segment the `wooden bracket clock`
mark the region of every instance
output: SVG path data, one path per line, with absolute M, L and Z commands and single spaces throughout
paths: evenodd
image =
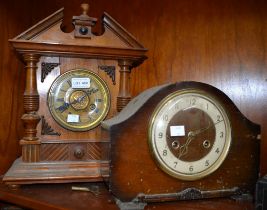
M 229 98 L 221 91 L 207 84 L 196 82 L 181 82 L 179 83 L 163 85 L 147 90 L 135 98 L 115 117 L 102 122 L 103 129 L 109 136 L 111 143 L 110 157 L 111 161 L 110 175 L 107 181 L 111 191 L 117 199 L 122 209 L 127 209 L 127 204 L 181 200 L 201 199 L 244 194 L 253 194 L 259 171 L 260 126 L 246 119 Z
M 26 76 L 26 85 L 24 95 L 24 105 L 25 113 L 22 117 L 25 129 L 25 135 L 20 141 L 22 148 L 22 157 L 16 160 L 4 177 L 3 181 L 8 184 L 54 183 L 60 182 L 102 181 L 104 177 L 109 176 L 109 162 L 107 154 L 108 144 L 108 139 L 101 135 L 100 122 L 115 115 L 131 100 L 130 89 L 130 75 L 131 69 L 141 64 L 146 58 L 145 54 L 147 50 L 131 35 L 111 17 L 105 12 L 103 16 L 103 23 L 104 33 L 98 36 L 91 31 L 98 19 L 87 16 L 89 7 L 86 3 L 82 5 L 83 13 L 79 16 L 73 16 L 73 24 L 75 28 L 71 33 L 64 33 L 61 29 L 63 14 L 63 9 L 61 9 L 10 41 L 15 50 L 25 62 Z

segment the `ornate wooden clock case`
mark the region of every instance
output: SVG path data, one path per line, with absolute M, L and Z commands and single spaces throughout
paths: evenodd
M 109 135 L 111 144 L 110 156 L 111 162 L 110 176 L 107 180 L 111 191 L 117 199 L 121 209 L 127 209 L 132 205 L 136 204 L 135 208 L 143 208 L 138 203 L 156 202 L 210 198 L 244 194 L 253 194 L 259 171 L 260 126 L 246 119 L 229 98 L 221 91 L 207 84 L 196 82 L 179 82 L 181 83 L 168 84 L 148 89 L 135 98 L 115 117 L 102 122 L 103 130 Z
M 102 35 L 98 36 L 92 33 L 92 29 L 98 20 L 87 15 L 88 5 L 82 4 L 83 15 L 73 17 L 74 32 L 68 33 L 62 32 L 61 27 L 63 16 L 63 9 L 61 9 L 10 41 L 13 46 L 25 63 L 26 75 L 26 85 L 24 95 L 24 105 L 25 113 L 22 117 L 25 129 L 25 135 L 20 141 L 22 148 L 22 157 L 16 160 L 3 179 L 6 184 L 23 184 L 57 182 L 101 181 L 104 177 L 109 175 L 109 162 L 107 158 L 108 140 L 101 136 L 100 122 L 113 116 L 129 102 L 131 98 L 129 91 L 129 77 L 132 68 L 141 64 L 145 58 L 146 49 L 131 35 L 111 17 L 105 12 L 102 20 L 104 31 Z

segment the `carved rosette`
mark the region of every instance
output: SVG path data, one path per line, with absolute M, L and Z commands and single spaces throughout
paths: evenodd
M 131 70 L 133 63 L 133 61 L 129 60 L 119 60 L 118 64 L 120 67 L 120 80 L 119 93 L 117 99 L 117 111 L 119 112 L 128 104 L 131 99 L 130 88 L 130 76 Z
M 40 120 L 40 116 L 36 113 L 39 108 L 39 95 L 37 91 L 37 83 L 36 76 L 37 64 L 39 60 L 40 55 L 30 54 L 24 54 L 23 57 L 26 64 L 25 69 L 26 67 L 26 85 L 24 95 L 24 107 L 25 113 L 21 118 L 24 124 L 24 136 L 20 143 L 22 146 L 22 160 L 25 162 L 34 162 L 39 161 L 40 145 L 40 141 L 38 140 L 36 127 Z

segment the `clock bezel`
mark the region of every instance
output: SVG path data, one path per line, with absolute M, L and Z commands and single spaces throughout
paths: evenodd
M 187 88 L 189 89 L 178 90 L 169 94 L 160 101 L 152 113 L 149 121 L 148 132 L 148 141 L 149 149 L 150 153 L 158 167 L 163 171 L 173 177 L 182 180 L 189 181 L 193 181 L 201 179 L 211 174 L 217 170 L 222 164 L 226 158 L 229 152 L 232 140 L 231 123 L 229 115 L 224 107 L 220 101 L 215 97 L 204 91 L 196 88 Z M 157 116 L 165 104 L 174 98 L 179 95 L 183 95 L 184 94 L 197 94 L 202 96 L 216 106 L 216 107 L 222 114 L 226 122 L 225 122 L 227 134 L 226 135 L 223 150 L 217 159 L 212 166 L 201 172 L 192 174 L 187 174 L 176 172 L 170 170 L 168 165 L 163 163 L 163 161 L 161 161 L 159 156 L 154 148 L 153 137 L 153 129 L 155 122 Z
M 49 111 L 49 112 L 55 121 L 62 127 L 70 131 L 79 132 L 92 130 L 94 128 L 100 125 L 101 121 L 103 121 L 109 113 L 111 102 L 110 103 L 111 97 L 110 92 L 108 86 L 104 80 L 97 74 L 95 73 L 91 70 L 83 68 L 76 68 L 67 71 L 64 73 L 59 75 L 53 82 L 48 91 L 47 96 L 47 104 Z M 105 100 L 106 102 L 104 106 L 104 110 L 102 114 L 92 123 L 90 125 L 77 127 L 71 126 L 67 123 L 62 120 L 58 117 L 55 116 L 56 114 L 52 107 L 53 102 L 52 90 L 62 82 L 59 81 L 63 81 L 67 75 L 71 75 L 76 72 L 80 74 L 91 75 L 97 80 L 96 82 L 101 85 L 105 94 Z M 59 79 L 64 78 L 61 80 Z

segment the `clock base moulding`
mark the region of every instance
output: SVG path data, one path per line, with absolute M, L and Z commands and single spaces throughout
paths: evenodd
M 56 183 L 79 182 L 90 182 L 94 181 L 96 182 L 101 181 L 109 175 L 109 161 L 98 161 L 92 162 L 88 161 L 63 161 L 43 162 L 27 163 L 23 162 L 21 158 L 17 159 L 9 170 L 5 175 L 3 180 L 6 184 L 11 185 L 29 184 L 38 183 Z

